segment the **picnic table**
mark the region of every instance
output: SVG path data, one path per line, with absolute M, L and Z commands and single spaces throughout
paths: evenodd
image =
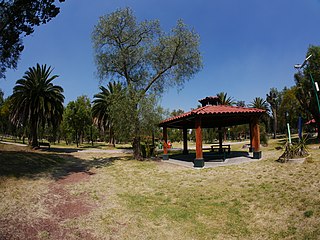
M 46 142 L 39 142 L 39 146 L 45 146 L 49 148 L 50 150 L 50 143 Z
M 231 148 L 230 144 L 223 144 L 221 145 L 222 147 L 222 151 L 225 152 L 226 152 L 227 150 L 228 154 L 230 154 Z M 214 152 L 216 150 L 220 151 L 220 146 L 219 144 L 215 144 L 211 145 L 211 151 Z

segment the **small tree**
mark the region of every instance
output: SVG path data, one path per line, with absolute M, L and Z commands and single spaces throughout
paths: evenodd
M 79 96 L 76 101 L 73 101 L 69 102 L 65 110 L 64 119 L 65 123 L 67 124 L 66 129 L 72 129 L 74 133 L 74 137 L 78 148 L 80 142 L 81 142 L 84 137 L 85 131 L 88 127 L 89 129 L 92 124 L 91 111 L 90 99 L 88 97 L 84 96 Z
M 281 132 L 286 132 L 287 128 L 286 124 L 288 123 L 295 129 L 297 129 L 299 116 L 305 117 L 306 110 L 301 108 L 301 107 L 297 98 L 296 99 L 296 94 L 297 88 L 294 86 L 290 88 L 284 88 L 281 93 L 282 97 L 282 100 L 279 107 L 278 111 L 279 129 L 283 131 Z
M 170 33 L 164 33 L 160 28 L 158 21 L 149 21 L 137 22 L 137 21 L 131 9 L 130 8 L 120 9 L 108 15 L 101 17 L 93 32 L 92 37 L 94 46 L 96 63 L 99 75 L 101 79 L 105 79 L 116 77 L 126 85 L 128 96 L 128 104 L 125 110 L 123 107 L 121 111 L 127 111 L 130 106 L 131 110 L 130 122 L 123 126 L 131 128 L 130 134 L 133 138 L 134 158 L 140 158 L 140 137 L 142 128 L 139 116 L 141 104 L 143 100 L 149 98 L 150 93 L 161 94 L 166 89 L 173 86 L 182 87 L 184 83 L 196 74 L 202 68 L 201 57 L 199 51 L 199 36 L 192 30 L 191 30 L 180 20 Z
M 169 138 L 172 142 L 180 142 L 182 139 L 182 130 L 180 129 L 169 128 L 168 130 L 168 134 Z M 170 115 L 170 117 L 175 117 L 179 115 L 184 113 L 184 111 L 180 109 L 176 110 L 173 110 Z

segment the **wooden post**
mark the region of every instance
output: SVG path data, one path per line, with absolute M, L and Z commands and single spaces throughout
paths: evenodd
M 167 128 L 165 125 L 163 128 L 163 141 L 164 139 L 163 146 L 163 160 L 168 160 L 168 151 L 167 136 Z
M 196 136 L 196 158 L 194 161 L 194 167 L 202 167 L 204 166 L 204 162 L 202 148 L 202 132 L 201 119 L 199 116 L 196 120 L 195 124 Z
M 260 134 L 259 123 L 259 119 L 256 117 L 252 119 L 250 126 L 251 126 L 252 142 L 252 146 L 254 151 L 253 156 L 253 157 L 257 159 L 261 158 L 260 143 Z
M 187 139 L 188 141 L 187 136 L 187 130 L 188 130 L 187 128 L 183 128 L 183 154 L 188 154 L 188 148 Z

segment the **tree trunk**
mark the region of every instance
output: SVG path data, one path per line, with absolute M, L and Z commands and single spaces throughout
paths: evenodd
M 38 128 L 38 124 L 36 119 L 33 119 L 31 122 L 31 130 L 30 128 L 31 134 L 31 147 L 34 148 L 39 147 L 38 138 L 38 132 L 37 134 Z
M 92 125 L 90 128 L 90 135 L 92 147 L 94 145 L 93 140 L 93 134 Z
M 78 135 L 78 131 L 76 129 L 75 133 L 76 137 L 76 142 L 77 148 L 79 146 Z
M 109 138 L 108 143 L 111 144 L 112 144 L 112 139 L 111 132 L 111 128 L 109 124 Z
M 141 148 L 140 139 L 141 141 L 140 134 L 140 130 L 139 123 L 140 122 L 136 121 L 134 133 L 133 144 L 133 155 L 134 159 L 141 160 L 142 158 L 141 152 Z
M 110 127 L 110 132 L 109 130 L 110 134 L 110 138 L 109 143 L 113 145 L 114 148 L 115 146 L 115 141 L 116 143 L 115 139 L 115 135 L 112 127 Z
M 277 113 L 275 109 L 271 110 L 273 111 L 274 123 L 273 125 L 274 129 L 274 134 L 273 138 L 276 139 L 277 127 Z
M 140 137 L 135 136 L 133 140 L 133 155 L 134 159 L 141 160 L 142 158 L 141 154 L 141 150 Z

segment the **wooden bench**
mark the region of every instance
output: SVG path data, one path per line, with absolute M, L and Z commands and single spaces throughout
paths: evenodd
M 210 146 L 212 147 L 203 147 L 202 150 L 205 151 L 203 150 L 208 150 L 213 153 L 215 154 L 211 156 L 214 156 L 216 158 L 221 158 L 224 162 L 226 159 L 226 151 L 227 149 L 229 154 L 230 152 L 230 145 L 228 145 L 223 146 L 223 151 L 221 154 L 219 151 L 219 144 L 218 147 L 215 147 L 215 145 Z M 214 153 L 214 150 L 218 149 L 217 153 Z M 229 146 L 229 148 L 227 147 Z
M 227 149 L 228 154 L 230 154 L 231 148 L 230 144 L 223 144 L 222 147 L 223 152 L 225 153 Z M 213 153 L 216 149 L 217 150 L 219 151 L 220 149 L 220 145 L 218 144 L 213 144 L 215 145 L 211 145 L 211 150 Z
M 210 150 L 211 152 L 211 147 L 204 147 L 202 148 L 203 152 L 205 150 Z
M 39 142 L 39 146 L 45 146 L 49 148 L 50 150 L 50 143 L 44 142 Z

